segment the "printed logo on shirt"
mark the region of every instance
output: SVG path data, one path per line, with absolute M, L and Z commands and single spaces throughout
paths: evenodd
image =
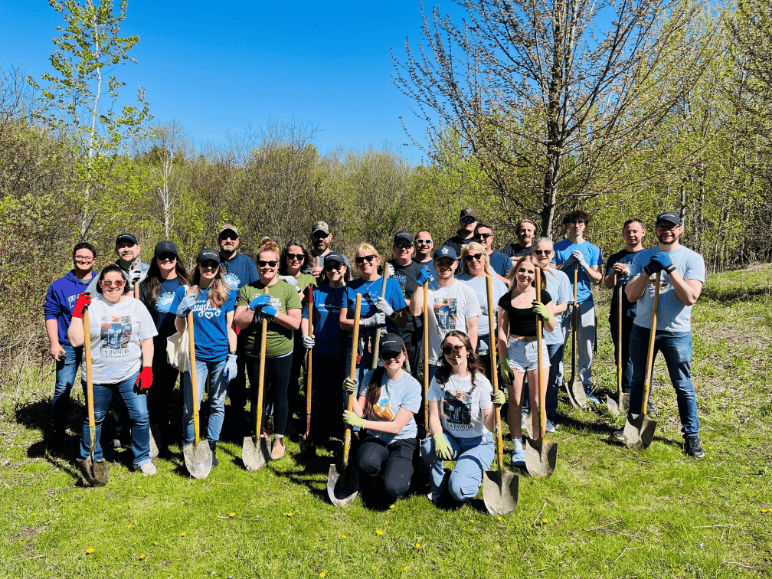
M 69 309 L 72 311 L 74 308 L 75 304 L 77 301 L 79 294 L 75 294 L 71 296 L 68 296 L 67 300 Z
M 461 430 L 472 430 L 471 419 L 471 399 L 468 393 L 461 391 L 453 391 L 455 392 L 444 391 L 443 402 L 443 412 L 446 423 L 450 429 Z
M 168 313 L 175 296 L 175 292 L 168 292 L 160 295 L 156 304 L 156 308 L 159 313 Z
M 439 331 L 448 331 L 456 328 L 457 316 L 457 298 L 435 298 L 433 309 L 438 326 Z
M 324 302 L 315 302 L 314 306 L 320 310 L 324 310 L 330 313 L 339 313 L 342 306 L 342 298 L 340 297 L 336 298 L 332 295 L 326 295 Z
M 100 350 L 101 357 L 122 357 L 128 355 L 128 346 L 132 333 L 132 325 L 130 316 L 103 316 L 100 328 L 101 345 Z
M 212 319 L 221 315 L 222 311 L 221 309 L 214 309 L 210 307 L 208 299 L 204 301 L 196 303 L 192 311 L 200 318 Z
M 241 288 L 240 278 L 234 273 L 227 273 L 224 277 L 225 282 L 232 288 Z
M 391 276 L 399 283 L 401 291 L 402 291 L 403 297 L 406 297 L 406 287 L 408 279 L 406 275 L 400 273 L 396 273 Z
M 394 414 L 390 407 L 390 402 L 388 396 L 382 396 L 377 403 L 373 407 L 371 413 L 376 419 L 383 421 L 390 421 L 394 419 Z

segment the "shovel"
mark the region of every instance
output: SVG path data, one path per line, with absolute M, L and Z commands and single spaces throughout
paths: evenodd
M 206 478 L 210 473 L 212 466 L 212 453 L 207 441 L 199 439 L 199 408 L 195 354 L 195 344 L 193 324 L 193 314 L 191 310 L 187 315 L 187 328 L 189 339 L 190 364 L 189 370 L 192 393 L 193 416 L 195 435 L 195 439 L 193 444 L 184 445 L 182 449 L 185 466 L 192 477 L 198 479 Z
M 109 481 L 109 477 L 107 465 L 105 461 L 96 461 L 94 457 L 96 438 L 95 416 L 93 396 L 93 385 L 89 317 L 87 309 L 83 314 L 84 344 L 83 352 L 84 350 L 87 380 L 87 401 L 89 424 L 90 448 L 90 453 L 89 457 L 85 458 L 80 465 L 80 469 L 86 481 L 92 486 L 105 486 Z
M 349 506 L 356 498 L 359 488 L 359 478 L 357 469 L 348 463 L 351 443 L 351 429 L 347 428 L 345 432 L 343 459 L 341 464 L 335 465 L 330 465 L 328 474 L 327 489 L 328 495 L 333 505 L 340 508 Z M 352 345 L 349 378 L 356 379 L 356 370 L 361 302 L 361 294 L 356 294 L 355 314 L 352 338 Z M 353 407 L 353 393 L 348 396 L 347 410 L 351 411 Z
M 617 316 L 617 338 L 616 342 L 617 356 L 617 388 L 616 399 L 610 395 L 606 397 L 606 404 L 611 414 L 615 417 L 619 415 L 623 406 L 622 381 L 622 290 L 622 284 L 620 283 L 617 290 L 618 307 Z
M 505 471 L 503 463 L 503 447 L 500 408 L 494 407 L 495 434 L 497 445 L 496 450 L 498 465 L 498 471 L 485 471 L 483 481 L 483 499 L 487 510 L 491 515 L 508 516 L 516 509 L 519 495 L 519 475 Z M 487 276 L 487 294 L 489 321 L 490 341 L 491 372 L 493 379 L 493 393 L 498 391 L 498 377 L 496 357 L 497 353 L 496 347 L 493 303 L 492 276 Z
M 540 436 L 538 440 L 531 438 L 526 439 L 526 468 L 529 474 L 534 477 L 548 477 L 554 472 L 556 463 L 558 447 L 557 443 L 548 442 L 545 438 L 546 428 L 546 385 L 544 381 L 542 365 L 543 358 L 542 353 L 542 322 L 541 317 L 537 315 L 537 372 L 539 387 L 539 398 L 540 402 L 539 423 Z M 541 302 L 541 269 L 536 267 L 536 300 Z
M 242 460 L 247 470 L 253 472 L 264 467 L 270 459 L 270 453 L 268 449 L 268 440 L 262 437 L 262 427 L 264 384 L 265 356 L 267 344 L 267 318 L 263 317 L 262 322 L 262 327 L 258 385 L 257 404 L 252 406 L 252 416 L 255 427 L 255 436 L 244 437 L 242 447 Z M 265 293 L 269 293 L 266 288 Z
M 299 442 L 301 452 L 308 452 L 314 449 L 308 440 L 310 434 L 311 418 L 312 396 L 312 377 L 313 355 L 313 348 L 307 352 L 306 381 L 306 417 L 307 421 L 305 434 L 301 434 Z M 313 311 L 314 307 L 313 300 L 313 285 L 308 285 L 308 303 L 309 335 L 313 336 Z
M 423 284 L 423 365 L 424 369 L 423 388 L 424 412 L 424 431 L 428 437 L 429 431 L 429 412 L 428 401 L 429 379 L 430 372 L 429 367 L 429 321 L 428 298 L 428 281 Z
M 578 267 L 575 267 L 574 272 L 573 297 L 572 326 L 572 377 L 569 383 L 566 383 L 566 389 L 568 393 L 570 402 L 574 408 L 587 409 L 587 402 L 583 384 L 576 371 L 577 345 L 578 304 L 577 299 L 578 271 Z
M 376 328 L 371 365 L 371 370 L 377 369 L 379 358 L 380 327 Z M 387 281 L 392 268 L 391 264 L 387 264 L 383 269 L 380 297 L 384 298 L 385 296 Z
M 657 314 L 659 298 L 660 280 L 661 272 L 657 272 L 654 284 L 654 293 L 652 309 L 651 325 L 647 358 L 646 374 L 645 378 L 641 414 L 629 414 L 623 432 L 623 440 L 628 449 L 641 450 L 647 448 L 652 443 L 657 422 L 646 415 L 649 394 L 652 374 L 657 323 Z

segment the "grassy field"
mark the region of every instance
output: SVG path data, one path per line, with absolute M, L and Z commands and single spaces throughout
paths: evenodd
M 418 492 L 384 510 L 364 507 L 359 499 L 350 508 L 338 511 L 328 502 L 325 487 L 330 456 L 323 453 L 310 462 L 299 458 L 297 445 L 289 444 L 289 457 L 254 474 L 240 467 L 240 444 L 225 443 L 219 454 L 221 463 L 205 481 L 188 479 L 177 447 L 170 460 L 156 460 L 159 475 L 146 478 L 128 469 L 130 451 L 109 455 L 111 483 L 103 488 L 83 488 L 71 462 L 78 438 L 74 433 L 63 456 L 49 455 L 42 444 L 42 429 L 48 419 L 53 377 L 47 374 L 27 384 L 5 385 L 0 393 L 0 481 L 2 488 L 0 539 L 0 577 L 328 577 L 500 577 L 521 574 L 544 577 L 772 577 L 772 379 L 772 269 L 763 267 L 711 276 L 694 311 L 694 372 L 706 459 L 696 460 L 684 457 L 674 394 L 661 359 L 656 367 L 652 399 L 659 411 L 656 439 L 649 449 L 635 454 L 610 438 L 623 421 L 603 411 L 581 412 L 561 403 L 558 431 L 549 438 L 559 445 L 557 470 L 549 479 L 520 478 L 520 501 L 515 515 L 501 520 L 486 513 L 480 497 L 457 510 L 439 510 Z M 607 294 L 601 293 L 599 311 L 600 334 L 595 381 L 603 389 L 614 385 L 613 351 L 607 330 Z

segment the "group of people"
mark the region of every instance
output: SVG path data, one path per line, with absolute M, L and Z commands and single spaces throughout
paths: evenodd
M 603 282 L 614 294 L 609 322 L 623 362 L 622 391 L 630 394 L 630 413 L 640 412 L 653 297 L 649 276 L 663 272 L 655 348 L 663 353 L 676 391 L 687 455 L 702 458 L 696 400 L 689 372 L 691 353 L 690 313 L 706 277 L 702 257 L 677 242 L 683 231 L 679 214 L 663 211 L 655 221 L 656 246 L 644 250 L 645 226 L 639 219 L 625 222 L 622 233 L 626 248 L 610 257 L 604 277 L 601 251 L 583 237 L 591 216 L 579 209 L 563 216 L 567 237 L 559 242 L 536 237 L 537 224 L 527 219 L 517 225 L 518 242 L 494 251 L 494 228 L 478 220 L 475 208 L 460 213 L 458 233 L 437 248 L 429 230 L 397 232 L 393 241 L 393 259 L 385 261 L 375 247 L 364 242 L 355 249 L 354 270 L 346 256 L 331 249 L 332 231 L 323 220 L 313 224 L 309 246 L 295 239 L 282 248 L 266 237 L 255 253 L 256 262 L 239 251 L 239 229 L 228 223 L 218 233 L 219 248 L 200 251 L 194 272 L 187 272 L 172 241 L 159 242 L 150 265 L 140 262 L 140 246 L 135 236 L 125 233 L 116 239 L 117 261 L 95 274 L 96 248 L 85 242 L 74 246 L 72 271 L 51 285 L 45 302 L 46 327 L 57 370 L 53 407 L 53 445 L 64 441 L 70 392 L 83 357 L 84 333 L 89 333 L 97 435 L 93 458 L 103 460 L 99 432 L 115 398 L 115 417 L 128 416 L 135 467 L 147 476 L 156 472 L 149 451 L 150 426 L 155 424 L 165 446 L 179 436 L 183 445 L 193 443 L 194 431 L 190 369 L 182 372 L 184 399 L 181 434 L 169 430 L 169 403 L 179 372 L 166 358 L 167 338 L 187 332 L 192 321 L 199 402 L 209 379 L 209 413 L 206 434 L 216 464 L 216 449 L 225 419 L 225 397 L 231 397 L 229 422 L 245 435 L 251 432 L 252 422 L 245 410 L 248 389 L 253 409 L 257 403 L 259 359 L 265 357 L 265 415 L 273 415 L 271 459 L 284 457 L 288 420 L 301 409 L 297 383 L 307 351 L 313 356 L 313 402 L 311 442 L 340 436 L 345 427 L 358 432 L 357 466 L 365 476 L 382 482 L 384 492 L 394 500 L 409 490 L 417 449 L 431 474 L 430 500 L 447 495 L 460 502 L 475 496 L 494 455 L 494 407 L 509 401 L 508 420 L 514 446 L 512 464 L 524 467 L 522 424 L 526 408 L 532 409 L 534 437 L 539 437 L 540 389 L 546 389 L 546 431 L 556 430 L 558 390 L 562 382 L 564 349 L 571 330 L 571 309 L 576 306 L 578 371 L 590 402 L 599 403 L 592 385 L 592 357 L 597 325 L 591 286 Z M 428 374 L 428 433 L 416 422 L 424 403 L 420 377 Z M 79 450 L 81 461 L 91 452 L 86 420 Z M 490 380 L 496 371 L 507 390 L 494 392 Z M 428 368 L 422 362 L 424 329 L 428 334 Z M 622 335 L 616 334 L 619 295 L 622 300 Z M 345 375 L 352 356 L 357 356 L 355 378 Z M 489 312 L 487 281 L 492 280 L 494 312 Z M 359 320 L 358 343 L 350 343 L 355 320 Z M 448 477 L 442 465 L 450 459 L 457 463 Z M 89 310 L 89 328 L 83 328 L 83 313 Z M 498 368 L 492 367 L 492 348 L 496 348 Z M 353 410 L 345 411 L 348 396 L 353 395 Z M 360 312 L 354 312 L 358 294 L 362 296 Z M 267 336 L 262 340 L 262 321 L 267 320 Z

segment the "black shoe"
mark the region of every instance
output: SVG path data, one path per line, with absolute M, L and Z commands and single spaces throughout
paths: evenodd
M 685 453 L 690 456 L 694 458 L 703 458 L 705 454 L 701 446 L 701 442 L 699 436 L 689 436 L 685 438 L 684 449 Z
M 212 455 L 212 467 L 218 466 L 219 463 L 216 456 L 216 450 L 217 442 L 215 441 L 210 441 L 208 442 Z
M 647 415 L 651 416 L 652 417 L 657 417 L 658 413 L 658 411 L 656 407 L 650 402 L 652 401 L 648 401 L 647 404 Z

